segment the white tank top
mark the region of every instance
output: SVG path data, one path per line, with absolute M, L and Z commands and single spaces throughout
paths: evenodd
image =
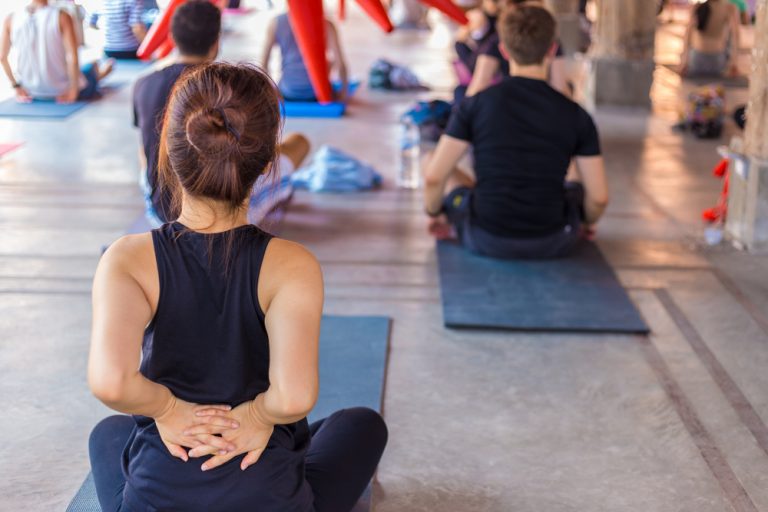
M 17 69 L 18 80 L 33 97 L 52 98 L 66 92 L 69 86 L 66 54 L 59 22 L 61 13 L 56 7 L 37 7 L 32 13 L 27 8 L 12 15 L 11 42 L 18 56 Z

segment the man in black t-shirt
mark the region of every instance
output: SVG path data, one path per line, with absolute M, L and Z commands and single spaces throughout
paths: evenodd
M 551 14 L 542 7 L 524 5 L 503 14 L 499 26 L 503 48 L 511 58 L 511 77 L 463 101 L 455 111 L 426 169 L 425 205 L 428 215 L 432 216 L 431 231 L 438 237 L 447 236 L 446 228 L 453 224 L 463 245 L 474 252 L 500 258 L 543 258 L 563 256 L 571 250 L 579 239 L 582 223 L 590 226 L 598 220 L 607 205 L 608 191 L 597 131 L 591 116 L 581 107 L 549 86 L 546 81 L 548 63 L 554 57 L 556 23 Z M 471 144 L 474 156 L 475 179 L 455 167 Z M 575 162 L 573 175 L 566 176 L 572 158 Z
M 461 91 L 461 85 L 457 90 L 455 95 L 457 99 L 474 95 L 499 81 L 508 77 L 510 72 L 510 64 L 506 55 L 502 54 L 500 36 L 497 30 L 493 32 L 478 48 L 474 60 L 474 66 L 470 83 L 466 86 L 465 90 Z M 549 68 L 549 83 L 556 89 L 564 94 L 570 96 L 571 92 L 567 77 L 561 46 L 558 40 L 556 58 L 551 60 Z M 503 13 L 523 4 L 541 4 L 543 0 L 501 0 L 498 5 Z
M 134 126 L 138 127 L 141 132 L 142 154 L 145 158 L 148 212 L 157 224 L 175 220 L 172 210 L 172 198 L 170 192 L 159 187 L 158 178 L 158 156 L 161 125 L 166 105 L 172 89 L 178 79 L 187 68 L 213 61 L 218 54 L 221 25 L 221 11 L 209 1 L 192 1 L 181 5 L 173 15 L 171 23 L 171 35 L 178 49 L 178 57 L 163 67 L 139 79 L 135 85 L 133 95 Z

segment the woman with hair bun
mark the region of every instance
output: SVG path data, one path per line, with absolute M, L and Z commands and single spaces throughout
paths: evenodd
M 196 68 L 181 78 L 174 87 L 163 122 L 159 166 L 162 185 L 172 191 L 180 212 L 178 219 L 148 233 L 124 236 L 109 247 L 98 266 L 93 287 L 93 324 L 88 376 L 92 392 L 106 405 L 125 414 L 106 418 L 95 427 L 90 438 L 91 466 L 102 511 L 135 510 L 319 511 L 350 511 L 372 477 L 386 443 L 387 429 L 379 413 L 363 408 L 344 409 L 310 426 L 305 418 L 316 402 L 318 387 L 318 341 L 323 299 L 322 271 L 313 255 L 300 245 L 273 237 L 247 222 L 247 205 L 253 184 L 274 162 L 281 124 L 278 92 L 263 70 L 243 65 L 212 64 Z

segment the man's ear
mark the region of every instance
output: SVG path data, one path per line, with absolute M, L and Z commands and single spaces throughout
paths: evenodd
M 511 62 L 511 58 L 508 52 L 502 43 L 499 43 L 498 47 L 500 51 L 500 52 L 504 59 Z
M 553 60 L 556 56 L 559 48 L 560 46 L 559 42 L 557 40 L 553 42 L 546 55 L 546 58 Z

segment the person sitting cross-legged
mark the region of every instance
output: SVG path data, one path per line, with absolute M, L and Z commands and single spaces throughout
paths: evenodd
M 133 98 L 134 112 L 134 125 L 141 130 L 141 152 L 146 169 L 142 179 L 145 191 L 147 207 L 146 218 L 154 226 L 175 220 L 179 214 L 178 205 L 174 205 L 169 190 L 159 187 L 158 170 L 158 159 L 161 123 L 172 88 L 181 76 L 192 68 L 212 62 L 217 57 L 221 27 L 221 12 L 214 4 L 206 0 L 191 0 L 178 7 L 171 20 L 171 35 L 178 49 L 178 55 L 161 68 L 139 79 L 134 88 Z M 278 163 L 280 174 L 286 177 L 303 162 L 310 149 L 309 141 L 300 133 L 286 135 L 278 149 L 279 154 Z M 257 207 L 260 212 L 267 213 L 271 208 L 265 201 L 275 202 L 282 199 L 286 188 L 292 193 L 290 183 L 281 181 L 273 192 L 269 191 Z M 257 188 L 264 184 L 260 181 Z
M 266 39 L 261 60 L 263 68 L 268 69 L 273 49 L 276 45 L 280 49 L 281 69 L 281 75 L 278 85 L 280 91 L 285 101 L 313 101 L 317 100 L 306 63 L 305 63 L 287 13 L 283 13 L 272 20 L 267 28 Z M 329 72 L 336 71 L 341 86 L 334 93 L 334 100 L 342 102 L 347 100 L 349 85 L 347 67 L 338 32 L 333 22 L 324 19 L 327 46 L 328 52 Z
M 9 14 L 5 20 L 0 38 L 0 62 L 7 77 L 14 89 L 17 101 L 24 103 L 34 100 L 55 100 L 60 103 L 70 103 L 80 100 L 88 100 L 99 96 L 99 82 L 112 72 L 113 61 L 109 60 L 103 63 L 91 62 L 80 68 L 78 56 L 78 40 L 73 19 L 66 11 L 53 6 L 46 0 L 34 0 L 23 9 Z M 14 70 L 9 61 L 12 48 L 17 52 L 17 65 Z
M 432 220 L 429 228 L 437 237 L 447 237 L 454 227 L 462 244 L 471 251 L 497 258 L 553 258 L 567 255 L 577 244 L 583 227 L 589 227 L 600 218 L 608 202 L 608 190 L 597 130 L 591 116 L 580 106 L 552 88 L 546 81 L 548 63 L 554 57 L 556 24 L 552 15 L 543 7 L 523 5 L 503 14 L 499 26 L 503 47 L 511 62 L 510 78 L 463 101 L 454 112 L 447 128 L 426 166 L 425 185 L 425 207 Z M 470 146 L 473 150 L 475 178 L 456 166 Z M 570 161 L 575 160 L 574 170 L 567 177 Z

